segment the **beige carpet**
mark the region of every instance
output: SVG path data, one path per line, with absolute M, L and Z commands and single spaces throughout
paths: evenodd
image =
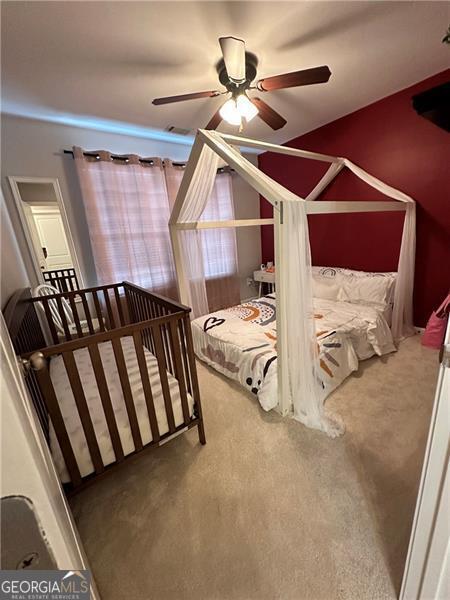
M 344 599 L 355 600 L 395 598 L 400 585 L 437 376 L 437 352 L 420 347 L 418 336 L 405 341 L 396 354 L 363 362 L 358 373 L 348 379 L 329 399 L 329 404 L 345 418 L 347 433 L 335 441 L 298 423 L 261 410 L 253 396 L 201 364 L 199 372 L 208 445 L 200 447 L 195 430 L 133 460 L 73 498 L 71 505 L 103 600 L 259 600 Z

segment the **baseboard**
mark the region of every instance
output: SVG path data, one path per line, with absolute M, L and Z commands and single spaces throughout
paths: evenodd
M 425 332 L 425 328 L 423 327 L 421 327 L 415 326 L 415 329 L 418 334 L 423 334 Z

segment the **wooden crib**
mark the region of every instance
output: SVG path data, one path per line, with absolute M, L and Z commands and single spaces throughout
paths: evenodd
M 4 314 L 16 353 L 21 357 L 27 386 L 57 466 L 59 455 L 60 472 L 66 472 L 67 491 L 74 491 L 146 447 L 154 446 L 185 430 L 197 427 L 200 443 L 205 444 L 205 438 L 189 315 L 189 308 L 127 282 L 66 292 L 33 299 L 29 289 L 18 290 L 8 302 Z M 54 310 L 58 310 L 64 333 L 55 328 Z M 70 430 L 72 422 L 81 423 L 81 427 L 72 427 L 82 441 Z M 74 320 L 71 326 L 67 316 L 68 305 Z M 46 344 L 46 338 L 52 340 L 52 345 Z M 37 312 L 36 302 L 41 303 Z

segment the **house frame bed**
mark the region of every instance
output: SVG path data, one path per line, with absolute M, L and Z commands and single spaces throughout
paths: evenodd
M 148 447 L 156 446 L 183 431 L 197 427 L 200 443 L 205 444 L 205 437 L 189 314 L 190 308 L 127 282 L 115 284 L 94 287 L 36 298 L 32 298 L 29 288 L 17 290 L 6 306 L 4 316 L 15 351 L 22 361 L 27 386 L 47 441 L 51 438 L 51 423 L 70 478 L 67 492 L 77 490 L 131 456 Z M 64 416 L 62 406 L 70 392 L 57 396 L 50 372 L 49 360 L 62 358 L 92 463 L 93 474 L 82 476 Z M 95 377 L 99 408 L 103 411 L 115 460 L 105 465 L 103 460 L 88 392 L 84 387 L 83 371 L 80 367 L 80 350 L 88 355 Z M 117 405 L 113 402 L 109 379 L 111 371 L 104 362 L 105 342 L 113 355 L 114 371 L 120 382 L 116 389 L 120 388 L 135 451 L 125 451 L 118 418 Z M 135 374 L 131 378 L 123 343 L 125 339 L 134 354 Z M 75 330 L 70 329 L 63 306 L 63 298 L 69 303 L 74 316 Z M 138 417 L 134 393 L 138 385 L 146 401 Z M 58 333 L 51 315 L 56 306 L 64 327 L 64 334 Z M 142 434 L 142 414 L 147 419 L 146 428 L 151 434 L 151 440 L 146 443 Z M 158 376 L 157 386 L 148 368 L 149 355 Z M 181 423 L 177 423 L 174 414 L 174 385 L 176 395 Z M 169 431 L 162 431 L 160 425 L 161 413 Z M 39 317 L 35 303 L 40 303 L 43 308 Z M 48 346 L 45 338 L 50 336 L 54 344 Z
M 326 413 L 314 390 L 314 381 L 317 370 L 317 355 L 313 341 L 311 265 L 307 214 L 401 211 L 405 213 L 401 249 L 399 259 L 392 320 L 392 333 L 396 341 L 413 332 L 412 301 L 415 249 L 415 203 L 413 199 L 370 175 L 346 158 L 321 154 L 208 130 L 198 130 L 172 212 L 169 224 L 181 301 L 193 307 L 193 315 L 197 317 L 206 313 L 204 277 L 199 266 L 200 243 L 194 239 L 202 229 L 268 225 L 273 224 L 275 229 L 276 299 L 277 328 L 278 410 L 283 415 L 289 414 L 306 425 L 324 431 L 329 435 L 336 436 L 343 432 L 343 424 Z M 274 207 L 274 218 L 219 221 L 201 221 L 201 216 L 212 188 L 219 156 Z M 306 198 L 301 198 L 274 181 L 242 156 L 235 146 L 279 153 L 330 164 L 329 169 Z M 343 168 L 347 168 L 370 186 L 388 197 L 389 201 L 317 201 L 320 195 Z M 288 325 L 287 318 L 295 304 L 304 318 Z M 193 235 L 190 240 L 183 237 L 188 231 Z

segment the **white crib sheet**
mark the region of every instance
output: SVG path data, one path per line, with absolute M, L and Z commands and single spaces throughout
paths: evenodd
M 94 468 L 62 356 L 53 357 L 50 363 L 50 376 L 82 478 L 94 472 Z M 104 466 L 115 462 L 115 456 L 94 373 L 87 347 L 73 351 Z M 124 454 L 131 454 L 135 449 L 118 372 L 111 342 L 104 342 L 98 345 Z M 121 339 L 122 346 L 142 441 L 144 445 L 153 440 L 152 436 L 140 373 L 132 337 L 128 336 Z M 166 434 L 169 430 L 156 357 L 144 347 L 144 351 L 146 360 L 160 435 Z M 56 467 L 62 482 L 70 482 L 70 477 L 53 427 L 50 424 L 50 446 Z M 171 396 L 175 423 L 177 427 L 184 422 L 178 381 L 168 372 L 169 389 Z M 188 394 L 188 403 L 191 417 L 193 413 L 193 398 Z

